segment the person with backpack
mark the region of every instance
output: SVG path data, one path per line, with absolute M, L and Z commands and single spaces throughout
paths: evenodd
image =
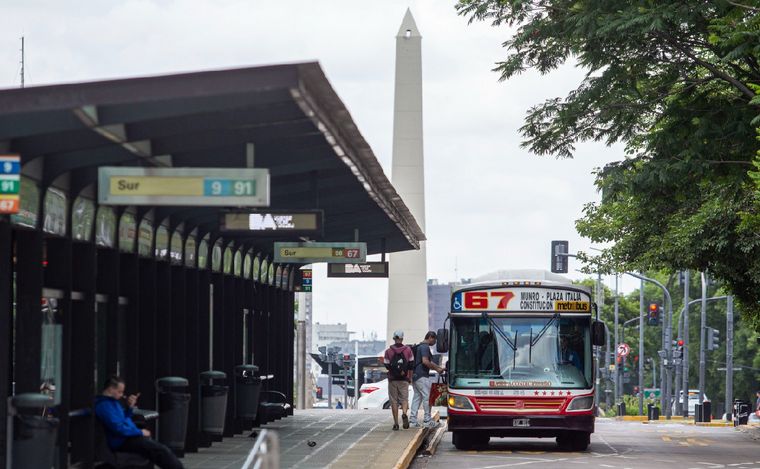
M 431 347 L 436 344 L 437 336 L 435 332 L 429 331 L 425 336 L 424 340 L 413 347 L 415 363 L 413 378 L 413 386 L 414 394 L 411 409 L 411 416 L 410 421 L 412 426 L 419 427 L 420 425 L 417 421 L 417 417 L 420 405 L 421 403 L 424 411 L 423 426 L 430 427 L 438 425 L 432 419 L 430 402 L 429 402 L 432 383 L 429 372 L 432 369 L 442 374 L 445 370 L 432 361 Z
M 408 411 L 409 406 L 408 397 L 408 389 L 411 379 L 411 374 L 414 364 L 414 356 L 412 350 L 409 346 L 403 344 L 404 334 L 403 330 L 396 330 L 393 335 L 394 343 L 385 351 L 384 358 L 384 364 L 388 371 L 388 390 L 391 408 L 394 422 L 393 429 L 394 431 L 399 429 L 398 420 L 398 411 L 399 405 L 402 409 L 402 414 L 403 428 L 408 430 L 409 426 Z

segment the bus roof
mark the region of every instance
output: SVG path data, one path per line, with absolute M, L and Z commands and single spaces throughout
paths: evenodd
M 475 278 L 473 283 L 457 286 L 452 293 L 463 290 L 468 290 L 480 287 L 486 288 L 507 286 L 539 286 L 570 287 L 588 292 L 590 295 L 590 289 L 582 285 L 576 284 L 566 277 L 545 270 L 537 269 L 514 269 L 512 270 L 501 270 Z

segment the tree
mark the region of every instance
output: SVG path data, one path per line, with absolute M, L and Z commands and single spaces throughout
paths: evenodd
M 598 170 L 596 183 L 602 194 L 602 202 L 586 204 L 583 218 L 577 221 L 578 232 L 594 241 L 613 244 L 599 259 L 607 270 L 684 269 L 709 270 L 735 294 L 742 310 L 760 324 L 760 217 L 756 216 L 760 194 L 760 144 L 757 139 L 760 80 L 760 9 L 731 0 L 681 2 L 673 0 L 632 2 L 621 0 L 459 0 L 457 11 L 471 20 L 489 20 L 494 25 L 515 27 L 515 34 L 504 43 L 509 55 L 495 66 L 503 81 L 530 68 L 547 74 L 569 60 L 588 70 L 580 85 L 564 98 L 554 98 L 530 108 L 521 131 L 525 139 L 523 145 L 536 154 L 572 158 L 576 142 L 590 140 L 625 143 L 625 159 Z

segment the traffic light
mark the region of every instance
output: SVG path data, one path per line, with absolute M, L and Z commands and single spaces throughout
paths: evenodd
M 656 303 L 651 303 L 648 309 L 647 324 L 650 326 L 658 326 L 660 321 L 660 305 Z
M 674 349 L 673 358 L 678 359 L 683 358 L 683 351 L 684 341 L 679 339 L 680 340 L 674 341 L 675 343 Z
M 707 345 L 706 350 L 717 350 L 720 346 L 720 330 L 708 327 L 706 333 L 707 331 Z

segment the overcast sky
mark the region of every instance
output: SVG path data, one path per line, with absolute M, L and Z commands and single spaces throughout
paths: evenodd
M 563 96 L 577 85 L 584 73 L 569 65 L 546 77 L 532 71 L 504 83 L 490 69 L 505 53 L 500 44 L 509 37 L 510 30 L 479 23 L 470 25 L 455 13 L 453 0 L 404 1 L 400 0 L 299 0 L 268 2 L 257 0 L 97 0 L 2 0 L 3 27 L 0 31 L 0 88 L 19 86 L 20 35 L 26 36 L 26 86 L 299 61 L 318 60 L 388 174 L 391 160 L 395 36 L 407 7 L 411 8 L 422 35 L 428 266 L 428 276 L 446 282 L 455 280 L 455 267 L 460 278 L 475 277 L 502 268 L 548 268 L 550 240 L 569 239 L 571 250 L 587 250 L 590 244 L 575 233 L 574 221 L 581 216 L 583 204 L 599 198 L 594 185 L 593 169 L 623 157 L 621 148 L 594 143 L 579 145 L 575 159 L 565 160 L 536 156 L 520 148 L 519 128 L 529 107 L 550 97 Z M 323 266 L 317 267 L 314 282 L 315 322 L 348 322 L 351 331 L 386 335 L 387 280 L 326 279 Z M 637 283 L 626 278 L 624 287 Z

